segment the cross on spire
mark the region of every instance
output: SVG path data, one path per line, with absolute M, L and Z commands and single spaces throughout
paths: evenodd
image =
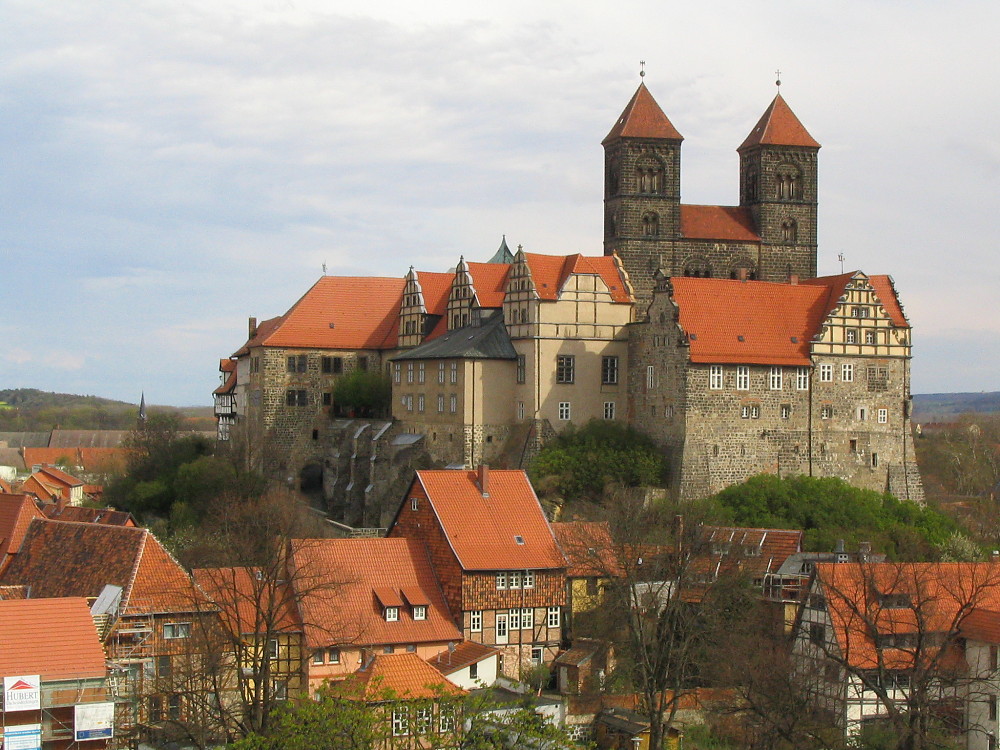
M 641 79 L 644 78 L 645 74 L 644 65 L 645 67 L 645 61 L 641 59 L 640 64 L 640 72 L 639 74 Z
M 780 89 L 781 84 L 781 80 L 780 79 L 781 73 L 780 69 L 779 69 L 775 71 L 776 78 L 775 85 Z

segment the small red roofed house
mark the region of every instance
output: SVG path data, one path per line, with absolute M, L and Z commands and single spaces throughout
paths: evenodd
M 405 538 L 421 542 L 426 547 L 452 613 L 465 639 L 498 648 L 502 658 L 500 672 L 517 679 L 533 665 L 550 664 L 562 641 L 562 610 L 566 603 L 565 581 L 567 564 L 525 472 L 518 470 L 492 470 L 483 464 L 477 471 L 453 470 L 419 470 L 388 532 L 389 538 Z
M 48 504 L 67 505 L 81 505 L 84 499 L 84 482 L 59 468 L 48 464 L 44 464 L 35 468 L 30 476 L 21 484 L 20 491 L 34 495 L 40 502 Z
M 32 519 L 45 517 L 43 513 L 39 510 L 33 498 L 27 495 L 3 493 L 0 497 L 0 577 L 19 549 L 25 534 Z
M 426 549 L 419 539 L 397 538 L 374 538 L 370 539 L 308 539 L 293 541 L 289 581 L 301 618 L 305 641 L 304 660 L 310 691 L 314 692 L 324 681 L 340 679 L 358 670 L 373 654 L 412 653 L 421 658 L 430 658 L 461 640 L 462 634 L 454 622 Z
M 107 684 L 107 667 L 105 654 L 86 600 L 80 597 L 0 601 L 0 674 L 9 677 L 23 675 L 19 683 L 39 692 L 40 710 L 12 711 L 9 704 L 3 717 L 8 731 L 28 724 L 42 724 L 42 746 L 56 750 L 80 747 L 74 737 L 74 728 L 78 732 L 85 728 L 75 721 L 76 716 L 87 715 L 91 720 L 89 736 L 84 736 L 86 747 L 104 748 L 112 734 L 114 714 L 113 698 Z M 33 683 L 36 675 L 40 683 Z
M 460 643 L 454 648 L 448 649 L 429 659 L 429 663 L 452 682 L 463 689 L 470 690 L 493 685 L 498 676 L 499 652 L 496 648 L 481 643 L 466 640 Z

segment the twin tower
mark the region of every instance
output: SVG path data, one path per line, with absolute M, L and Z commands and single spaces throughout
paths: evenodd
M 605 254 L 617 253 L 630 276 L 638 301 L 649 302 L 657 272 L 664 276 L 688 276 L 788 282 L 795 277 L 815 277 L 817 265 L 817 157 L 820 144 L 811 137 L 779 93 L 740 147 L 740 202 L 739 206 L 687 205 L 680 202 L 680 152 L 683 138 L 642 83 L 605 139 Z

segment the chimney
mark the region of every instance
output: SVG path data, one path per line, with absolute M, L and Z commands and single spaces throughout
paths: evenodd
M 990 562 L 995 563 L 1000 562 L 1000 550 L 992 550 L 990 557 Z
M 868 558 L 871 553 L 871 542 L 860 542 L 858 546 L 858 550 L 859 560 L 862 562 L 867 562 Z
M 748 275 L 748 270 L 744 267 L 738 268 L 738 279 L 743 282 L 747 281 Z
M 798 274 L 791 274 L 789 279 L 789 283 L 792 285 L 798 285 L 799 283 L 799 278 Z
M 249 317 L 248 324 L 248 338 L 252 339 L 255 335 L 257 331 L 257 321 L 256 317 Z
M 489 497 L 489 465 L 484 463 L 479 465 L 478 474 L 478 482 L 482 497 L 487 498 Z

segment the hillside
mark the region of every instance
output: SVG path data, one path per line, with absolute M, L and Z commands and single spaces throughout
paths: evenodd
M 1000 413 L 1000 392 L 979 392 L 970 393 L 913 394 L 913 401 L 914 409 L 913 418 L 915 422 L 949 421 L 953 417 L 966 413 Z
M 54 429 L 130 429 L 135 425 L 138 414 L 138 405 L 95 396 L 47 392 L 36 389 L 23 388 L 19 389 L 0 389 L 0 432 L 43 431 Z M 168 411 L 180 413 L 185 419 L 185 427 L 194 430 L 214 430 L 215 423 L 211 407 L 193 407 L 179 408 L 150 405 L 146 408 L 149 413 Z

